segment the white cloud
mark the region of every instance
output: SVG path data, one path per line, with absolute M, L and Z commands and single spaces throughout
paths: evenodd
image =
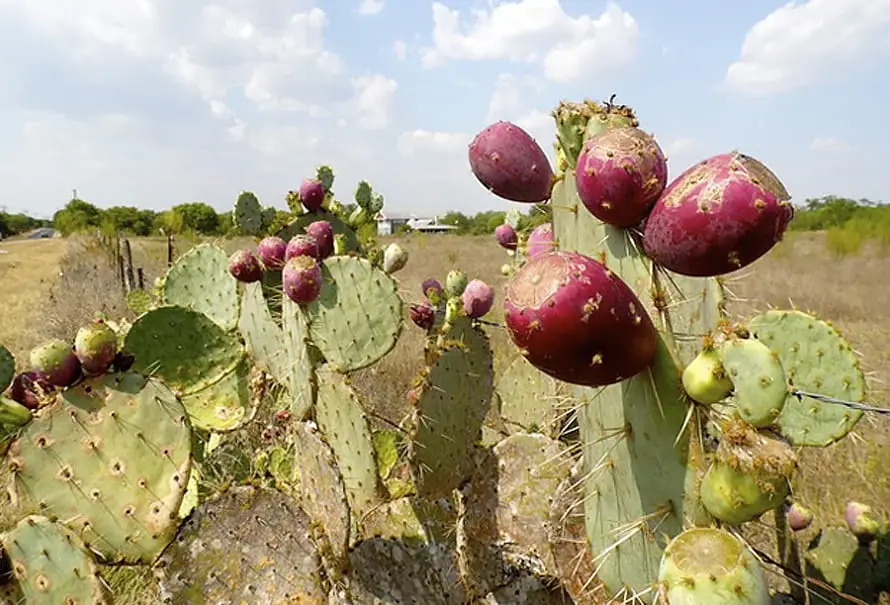
M 754 25 L 746 35 L 739 59 L 730 65 L 725 77 L 726 84 L 737 90 L 756 95 L 762 95 L 785 92 L 825 81 L 867 64 L 878 55 L 886 55 L 890 47 L 890 0 L 811 0 L 801 3 L 789 2 Z
M 463 154 L 462 159 L 465 159 L 467 148 L 473 136 L 460 132 L 434 132 L 421 129 L 405 132 L 398 137 L 398 147 L 400 154 L 406 157 L 415 157 L 426 153 L 457 155 Z
M 358 10 L 360 14 L 367 15 L 372 15 L 379 14 L 384 9 L 385 3 L 383 0 L 362 0 Z
M 473 11 L 475 19 L 469 26 L 462 23 L 461 12 L 438 2 L 433 3 L 433 46 L 422 53 L 423 65 L 428 68 L 437 67 L 449 60 L 503 60 L 541 64 L 547 78 L 560 83 L 580 82 L 587 78 L 612 74 L 624 69 L 635 61 L 639 28 L 632 15 L 611 1 L 599 17 L 587 15 L 572 17 L 564 11 L 559 0 L 519 0 L 515 2 L 492 3 L 489 11 Z
M 396 56 L 399 60 L 404 60 L 407 55 L 407 43 L 401 40 L 396 40 L 393 44 L 393 51 Z
M 391 118 L 393 101 L 398 85 L 396 81 L 380 74 L 374 74 L 354 78 L 351 83 L 355 92 L 355 96 L 349 105 L 357 116 L 359 124 L 362 128 L 370 130 L 378 130 L 388 127 Z
M 852 146 L 847 142 L 837 138 L 827 137 L 821 138 L 816 136 L 811 143 L 809 149 L 812 151 L 822 153 L 847 153 L 853 150 Z

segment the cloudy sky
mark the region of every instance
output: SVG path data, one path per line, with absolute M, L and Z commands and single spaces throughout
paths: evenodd
M 48 216 L 68 200 L 72 189 L 99 206 L 128 204 L 160 209 L 185 201 L 203 200 L 221 210 L 229 208 L 241 189 L 256 191 L 264 203 L 284 207 L 284 195 L 323 162 L 335 167 L 338 197 L 349 198 L 358 179 L 368 179 L 385 197 L 389 211 L 427 215 L 452 209 L 468 212 L 509 206 L 483 190 L 469 172 L 465 149 L 473 134 L 498 118 L 514 121 L 527 128 L 549 152 L 554 138 L 550 112 L 560 99 L 609 98 L 635 106 L 644 128 L 654 134 L 670 157 L 671 175 L 707 156 L 736 148 L 759 158 L 779 174 L 797 201 L 830 193 L 890 201 L 890 185 L 884 161 L 890 126 L 885 107 L 890 83 L 890 0 L 810 0 L 806 2 L 683 0 L 510 0 L 318 0 L 0 0 L 0 171 L 7 209 Z

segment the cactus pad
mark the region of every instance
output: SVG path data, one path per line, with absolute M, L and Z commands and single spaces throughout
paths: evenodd
M 17 504 L 25 510 L 35 506 L 43 513 L 63 520 L 91 550 L 98 552 L 109 562 L 151 563 L 175 534 L 177 521 L 176 515 L 188 483 L 191 463 L 191 433 L 184 407 L 163 384 L 133 372 L 94 379 L 63 391 L 55 402 L 41 410 L 10 447 L 6 463 L 13 474 Z
M 11 384 L 15 375 L 16 365 L 15 359 L 8 349 L 0 345 L 0 392 L 5 391 Z
M 443 497 L 462 484 L 472 471 L 475 446 L 481 435 L 482 425 L 491 405 L 493 394 L 492 352 L 486 338 L 473 328 L 463 332 L 463 342 L 449 340 L 441 348 L 423 384 L 417 388 L 418 398 L 413 410 L 411 454 L 411 470 L 419 494 L 430 498 Z
M 349 257 L 330 257 L 322 263 L 324 283 L 319 297 L 307 307 L 311 340 L 333 368 L 345 372 L 361 369 L 381 359 L 395 346 L 403 324 L 403 303 L 397 292 L 397 284 L 393 279 L 364 259 Z
M 754 337 L 764 343 L 778 355 L 791 386 L 797 389 L 860 403 L 865 397 L 865 379 L 855 353 L 845 339 L 832 326 L 812 316 L 796 310 L 770 310 L 748 321 L 748 327 Z M 783 434 L 797 446 L 826 446 L 848 434 L 862 417 L 862 412 L 838 405 L 823 403 L 807 397 L 798 398 L 790 393 L 776 422 Z
M 204 430 L 221 431 L 229 431 L 239 428 L 251 420 L 256 409 L 251 397 L 250 380 L 250 366 L 243 361 L 211 385 L 182 397 L 182 403 L 186 409 L 193 427 Z
M 163 299 L 166 304 L 188 308 L 205 314 L 226 331 L 234 329 L 238 320 L 238 282 L 231 277 L 228 270 L 229 258 L 224 249 L 212 244 L 202 244 L 193 248 L 181 256 L 168 270 L 163 287 Z
M 256 195 L 248 191 L 243 191 L 239 195 L 234 206 L 233 213 L 233 221 L 238 228 L 246 235 L 250 235 L 255 236 L 260 234 L 263 226 L 263 209 Z
M 94 559 L 81 541 L 62 525 L 40 516 L 30 516 L 21 520 L 15 528 L 2 536 L 2 546 L 9 556 L 15 577 L 27 603 L 80 604 L 102 605 L 111 603 L 110 596 L 98 574 Z
M 867 603 L 873 603 L 876 599 L 876 593 L 873 557 L 867 544 L 861 544 L 853 534 L 845 528 L 827 527 L 814 539 L 805 555 L 805 567 L 807 576 L 820 580 L 836 590 Z M 812 603 L 828 603 L 839 605 L 846 603 L 855 602 L 836 593 L 829 588 L 823 588 L 815 582 L 810 582 L 809 587 L 812 592 Z
M 762 427 L 771 425 L 778 417 L 784 406 L 787 393 L 786 377 L 781 363 L 775 353 L 759 340 L 751 339 L 731 338 L 720 346 L 721 363 L 734 387 L 733 402 L 742 419 L 753 426 Z
M 382 494 L 371 433 L 361 404 L 356 393 L 347 383 L 344 376 L 326 369 L 318 371 L 318 390 L 315 416 L 318 424 L 332 450 L 342 477 L 353 518 L 358 519 L 382 501 Z
M 558 437 L 566 412 L 560 402 L 560 383 L 537 369 L 521 356 L 514 360 L 497 380 L 496 391 L 501 416 L 509 432 L 528 431 L 541 432 L 552 437 Z
M 206 603 L 266 603 L 280 605 L 295 603 L 317 604 L 324 603 L 323 577 L 319 558 L 310 536 L 309 519 L 288 497 L 276 491 L 243 486 L 234 488 L 201 504 L 183 525 L 174 541 L 158 563 L 162 571 L 161 594 L 164 603 L 180 605 L 202 605 Z
M 226 332 L 203 313 L 175 306 L 162 306 L 141 316 L 133 323 L 126 337 L 124 348 L 135 357 L 134 370 L 149 375 L 156 375 L 172 388 L 183 393 L 198 391 L 216 382 L 234 369 L 244 356 L 241 345 L 236 335 Z
M 289 408 L 294 417 L 301 418 L 307 414 L 314 404 L 315 394 L 314 360 L 310 356 L 309 343 L 309 328 L 306 315 L 302 308 L 285 296 L 282 305 L 282 323 L 284 335 L 283 346 L 287 354 L 286 378 L 283 383 L 291 394 Z

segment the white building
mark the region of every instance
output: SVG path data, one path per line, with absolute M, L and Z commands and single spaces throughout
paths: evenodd
M 413 215 L 409 217 L 403 216 L 385 216 L 382 212 L 376 216 L 378 228 L 378 235 L 383 236 L 392 235 L 396 233 L 399 228 L 406 225 L 415 231 L 430 233 L 445 233 L 457 229 L 457 227 L 452 225 L 442 224 L 438 222 L 438 217 L 428 218 L 419 218 Z

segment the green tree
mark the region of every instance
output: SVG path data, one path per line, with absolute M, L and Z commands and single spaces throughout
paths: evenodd
M 203 235 L 214 235 L 218 234 L 219 226 L 219 217 L 215 209 L 203 202 L 190 202 L 174 206 L 172 210 L 180 214 L 182 218 L 185 229 L 190 230 Z
M 94 205 L 88 202 L 76 198 L 71 200 L 60 210 L 55 213 L 52 220 L 53 226 L 65 236 L 78 232 L 100 227 L 102 220 L 102 211 Z

